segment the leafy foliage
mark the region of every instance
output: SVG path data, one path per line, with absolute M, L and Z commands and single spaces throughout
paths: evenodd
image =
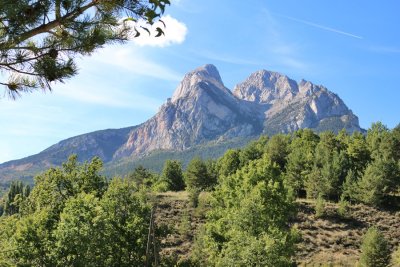
M 1 214 L 4 212 L 5 215 L 12 215 L 18 213 L 22 207 L 21 206 L 23 205 L 23 201 L 29 196 L 30 192 L 30 187 L 29 185 L 25 185 L 20 181 L 13 181 L 11 184 L 9 189 L 4 199 L 3 209 L 4 209 L 2 213 L 0 213 Z
M 315 216 L 316 218 L 320 218 L 326 215 L 326 204 L 324 199 L 320 196 L 317 199 L 315 207 Z
M 0 220 L 0 247 L 5 253 L 0 254 L 0 266 L 7 266 L 142 266 L 144 262 L 148 221 L 150 213 L 149 208 L 143 201 L 134 183 L 128 179 L 114 178 L 108 184 L 104 177 L 97 174 L 103 164 L 96 158 L 89 163 L 78 164 L 76 156 L 72 156 L 61 168 L 49 170 L 36 178 L 36 184 L 31 194 L 22 200 L 21 208 L 13 215 L 3 216 Z
M 17 1 L 0 1 L 0 69 L 8 74 L 8 81 L 2 83 L 10 97 L 14 98 L 25 92 L 40 88 L 51 90 L 51 82 L 62 81 L 73 76 L 77 73 L 77 67 L 73 59 L 80 55 L 88 55 L 107 44 L 126 41 L 132 29 L 136 32 L 135 37 L 141 34 L 137 28 L 131 29 L 129 22 L 143 20 L 150 25 L 164 13 L 166 6 L 170 4 L 169 0 L 113 0 L 105 1 L 83 0 L 58 0 L 54 1 L 44 0 L 21 0 Z M 162 36 L 163 30 L 158 27 L 156 37 Z M 150 33 L 146 27 L 141 27 L 140 29 Z
M 217 181 L 212 178 L 214 178 L 209 172 L 207 168 L 207 166 L 203 160 L 197 157 L 190 161 L 187 167 L 185 174 L 185 182 L 187 186 L 189 189 L 208 190 L 214 186 L 216 182 Z
M 182 166 L 180 162 L 175 160 L 167 160 L 165 163 L 163 171 L 162 170 L 161 180 L 166 181 L 168 185 L 168 190 L 177 191 L 184 190 L 185 186 L 183 174 L 182 170 Z
M 390 260 L 390 251 L 388 243 L 385 238 L 379 230 L 375 227 L 371 227 L 367 232 L 364 237 L 361 247 L 360 266 L 365 267 L 384 267 L 389 266 Z
M 289 266 L 294 250 L 295 233 L 291 232 L 287 224 L 289 218 L 292 214 L 293 208 L 292 200 L 288 196 L 287 191 L 283 184 L 279 168 L 276 164 L 272 163 L 268 157 L 252 161 L 234 174 L 226 177 L 222 176 L 221 180 L 213 193 L 212 209 L 208 216 L 204 229 L 198 237 L 197 242 L 197 259 L 203 266 Z

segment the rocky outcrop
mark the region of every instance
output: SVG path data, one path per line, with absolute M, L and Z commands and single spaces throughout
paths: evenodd
M 298 83 L 284 75 L 274 72 L 262 70 L 251 74 L 247 80 L 237 85 L 234 89 L 233 93 L 236 97 L 250 102 L 257 103 L 264 107 L 264 133 L 272 134 L 282 132 L 289 132 L 297 130 L 301 128 L 311 128 L 317 130 L 332 130 L 336 132 L 345 127 L 349 132 L 360 131 L 358 119 L 339 97 L 322 86 L 315 85 L 308 81 L 303 80 Z M 327 126 L 327 122 L 331 122 L 331 127 Z
M 237 137 L 242 138 L 256 137 L 262 134 L 286 133 L 302 128 L 310 128 L 318 131 L 331 130 L 336 132 L 344 128 L 350 132 L 363 130 L 359 127 L 358 119 L 339 97 L 324 87 L 303 80 L 298 83 L 284 75 L 274 72 L 263 70 L 253 73 L 243 82 L 235 86 L 233 92 L 226 88 L 216 67 L 212 65 L 205 65 L 187 73 L 176 89 L 172 97 L 163 104 L 155 116 L 138 126 L 121 129 L 114 129 L 95 132 L 67 139 L 35 155 L 26 158 L 5 163 L 0 165 L 0 180 L 6 174 L 11 177 L 16 170 L 28 171 L 34 169 L 43 169 L 53 165 L 58 165 L 67 159 L 70 154 L 77 153 L 80 160 L 88 160 L 95 156 L 100 156 L 104 162 L 115 162 L 126 157 L 141 157 L 153 151 L 162 150 L 182 151 L 200 144 L 204 144 L 211 141 L 216 143 Z
M 154 117 L 131 132 L 127 141 L 115 154 L 114 158 L 119 158 L 127 156 L 144 154 L 151 151 L 158 150 L 183 150 L 192 146 L 212 140 L 230 138 L 240 136 L 257 135 L 262 124 L 259 119 L 252 116 L 256 111 L 255 107 L 244 103 L 233 95 L 230 90 L 225 87 L 215 66 L 211 65 L 206 65 L 187 74 L 177 88 L 172 98 L 162 105 L 159 111 Z

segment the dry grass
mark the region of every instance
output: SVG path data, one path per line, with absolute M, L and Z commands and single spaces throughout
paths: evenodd
M 193 244 L 193 239 L 197 229 L 199 229 L 199 225 L 204 222 L 204 212 L 199 208 L 192 208 L 189 202 L 188 193 L 184 191 L 179 192 L 172 192 L 158 193 L 155 199 L 157 206 L 155 214 L 155 221 L 157 226 L 161 233 L 159 234 L 160 242 L 160 258 L 174 258 L 178 260 L 183 260 L 189 257 Z
M 326 216 L 317 219 L 315 216 L 315 205 L 314 201 L 306 200 L 297 200 L 299 213 L 294 223 L 299 230 L 302 236 L 302 241 L 298 246 L 298 252 L 296 258 L 299 266 L 355 266 L 359 258 L 361 241 L 364 234 L 370 226 L 377 226 L 384 234 L 393 249 L 399 245 L 400 239 L 400 212 L 379 210 L 371 207 L 359 204 L 350 206 L 348 218 L 341 218 L 337 213 L 338 205 L 335 203 L 327 203 L 326 208 Z
M 297 201 L 298 207 L 298 215 L 292 223 L 299 229 L 302 239 L 298 246 L 296 260 L 299 266 L 355 266 L 359 258 L 361 241 L 362 237 L 369 227 L 374 225 L 380 228 L 390 243 L 393 249 L 400 245 L 400 212 L 381 210 L 359 204 L 349 206 L 349 216 L 343 219 L 337 214 L 338 204 L 326 202 L 326 215 L 321 218 L 315 218 L 315 201 L 301 199 Z M 156 224 L 159 229 L 164 229 L 164 237 L 160 237 L 160 257 L 172 257 L 178 259 L 186 259 L 190 254 L 192 248 L 194 235 L 204 221 L 204 217 L 207 207 L 204 203 L 196 209 L 190 206 L 187 192 L 167 192 L 157 194 L 155 198 L 157 203 L 156 218 Z M 207 199 L 207 195 L 203 195 L 203 199 Z

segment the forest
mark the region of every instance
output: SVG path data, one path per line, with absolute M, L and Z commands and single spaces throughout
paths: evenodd
M 380 210 L 400 211 L 400 125 L 391 130 L 379 122 L 373 124 L 365 133 L 355 132 L 349 135 L 344 129 L 337 134 L 327 131 L 318 134 L 308 129 L 299 130 L 293 133 L 264 136 L 242 148 L 227 150 L 221 158 L 204 160 L 198 157 L 193 158 L 184 170 L 178 160 L 167 160 L 161 173 L 154 173 L 143 167 L 137 167 L 127 176 L 110 178 L 99 174 L 103 166 L 98 158 L 81 164 L 73 154 L 60 168 L 51 168 L 36 177 L 33 188 L 15 180 L 3 196 L 0 207 L 0 266 L 296 266 L 295 256 L 302 241 L 301 233 L 292 222 L 299 211 L 298 199 L 309 199 L 315 201 L 315 217 L 325 217 L 328 203 L 335 203 L 338 216 L 351 217 L 350 206 L 361 204 Z M 188 259 L 182 260 L 160 257 L 156 250 L 149 252 L 149 245 L 153 206 L 157 205 L 155 196 L 164 191 L 187 191 L 191 207 L 206 206 L 203 223 L 193 238 L 193 248 Z M 381 225 L 369 225 L 368 229 L 360 242 L 359 266 L 400 266 L 400 255 L 399 240 L 389 240 L 384 237 Z M 161 239 L 167 230 L 157 226 L 152 233 L 152 239 Z

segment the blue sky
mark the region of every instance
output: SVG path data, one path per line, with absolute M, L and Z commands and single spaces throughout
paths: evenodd
M 379 1 L 345 0 L 330 1 L 292 0 L 269 1 L 265 0 L 233 1 L 229 0 L 177 0 L 166 10 L 167 36 L 164 40 L 138 39 L 125 44 L 107 47 L 88 57 L 81 58 L 79 62 L 79 75 L 62 84 L 56 84 L 52 93 L 38 92 L 24 95 L 21 99 L 14 101 L 0 95 L 0 163 L 34 154 L 63 139 L 96 130 L 136 125 L 145 121 L 157 112 L 159 106 L 171 95 L 185 73 L 208 62 L 216 65 L 226 86 L 231 89 L 255 71 L 265 69 L 281 72 L 296 80 L 304 79 L 323 85 L 340 96 L 359 118 L 362 127 L 368 128 L 372 122 L 381 121 L 391 128 L 400 123 L 400 89 L 397 81 L 400 75 L 400 36 L 398 26 L 400 22 L 400 2 L 396 0 Z

